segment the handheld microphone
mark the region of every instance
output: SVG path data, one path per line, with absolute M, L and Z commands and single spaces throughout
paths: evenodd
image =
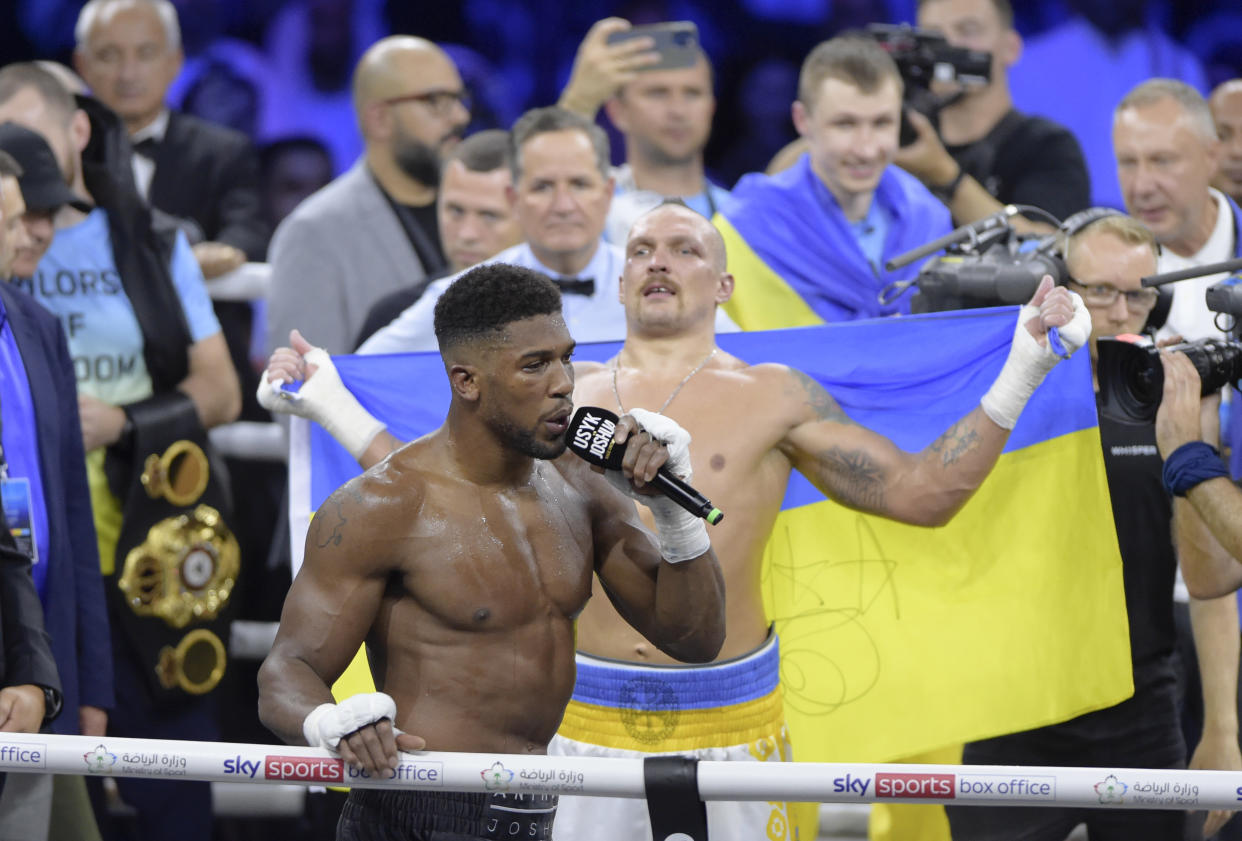
M 618 415 L 596 407 L 583 407 L 578 409 L 568 425 L 566 436 L 569 449 L 592 465 L 620 471 L 626 444 L 615 444 L 614 436 Z M 695 516 L 703 518 L 710 524 L 714 525 L 720 522 L 724 514 L 699 492 L 669 471 L 666 466 L 661 466 L 651 484 L 667 497 Z

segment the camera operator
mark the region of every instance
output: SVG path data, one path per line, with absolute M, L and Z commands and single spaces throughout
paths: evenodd
M 962 97 L 939 111 L 939 134 L 929 119 L 911 107 L 905 113 L 918 138 L 897 151 L 896 164 L 920 178 L 949 207 L 956 224 L 966 224 L 996 212 L 1005 204 L 1032 204 L 1062 219 L 1089 205 L 1089 179 L 1079 142 L 1065 127 L 1044 118 L 1022 114 L 1014 109 L 1006 74 L 1022 53 L 1022 40 L 1013 27 L 1013 13 L 1009 0 L 918 0 L 917 27 L 941 33 L 951 46 L 991 53 L 991 79 L 985 86 L 964 88 Z M 1022 233 L 1052 232 L 1047 224 L 1016 217 L 1014 226 Z M 934 84 L 933 92 L 950 94 Z
M 1179 540 L 1185 530 L 1174 526 L 1173 505 L 1163 485 L 1155 425 L 1126 423 L 1100 412 L 1099 428 L 1120 553 L 1131 646 L 1134 695 L 1115 706 L 1047 727 L 971 743 L 964 749 L 964 762 L 971 764 L 1185 768 L 1187 751 L 1179 719 L 1172 590 L 1179 556 L 1188 564 L 1199 563 L 1198 553 L 1212 550 L 1202 540 L 1192 544 Z M 1141 286 L 1140 279 L 1156 270 L 1156 246 L 1151 232 L 1130 217 L 1115 215 L 1095 220 L 1073 235 L 1062 249 L 1073 291 L 1080 293 L 1093 321 L 1089 347 L 1094 373 L 1098 361 L 1097 338 L 1141 331 L 1156 301 L 1155 291 Z M 946 809 L 955 841 L 1021 836 L 1025 841 L 1062 841 L 1079 822 L 1086 822 L 1090 838 L 1183 839 L 1190 819 L 1185 811 L 1091 810 L 1064 808 L 950 807 Z M 1191 612 L 1204 680 L 1205 728 L 1189 762 L 1191 768 L 1240 769 L 1235 700 L 1238 659 L 1237 615 L 1221 616 L 1233 606 L 1231 599 L 1193 603 Z M 1213 812 L 1204 830 L 1213 834 L 1233 813 Z

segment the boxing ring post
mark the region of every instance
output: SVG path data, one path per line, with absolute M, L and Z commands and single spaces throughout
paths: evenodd
M 1241 810 L 1242 806 L 1242 772 L 1153 769 L 752 762 L 601 758 L 577 758 L 477 753 L 431 752 L 403 753 L 397 770 L 381 780 L 354 769 L 325 750 L 293 746 L 0 733 L 0 771 L 156 778 L 264 784 L 340 785 L 369 788 L 403 788 L 491 793 L 583 795 L 656 799 L 685 806 L 688 799 L 737 801 L 760 800 L 851 803 L 899 802 L 1005 806 L 1064 806 L 1097 808 Z M 704 841 L 682 827 L 671 830 Z

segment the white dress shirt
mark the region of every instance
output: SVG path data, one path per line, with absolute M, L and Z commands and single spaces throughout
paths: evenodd
M 131 164 L 137 188 L 144 200 L 148 199 L 151 184 L 156 166 L 154 160 L 136 152 L 131 157 Z M 161 143 L 166 133 L 169 120 L 169 109 L 163 109 L 157 117 L 149 124 L 133 134 L 130 138 L 131 146 L 136 146 L 139 142 L 150 139 Z
M 563 294 L 563 313 L 570 334 L 577 342 L 623 341 L 626 333 L 625 310 L 619 299 L 619 281 L 625 261 L 623 249 L 601 240 L 591 260 L 581 272 L 573 276 L 561 274 L 540 263 L 527 243 L 522 243 L 505 250 L 482 264 L 506 263 L 539 271 L 552 278 L 592 278 L 595 286 L 593 295 Z M 434 307 L 439 297 L 461 273 L 433 281 L 418 299 L 391 323 L 374 334 L 358 348 L 357 354 L 381 354 L 439 350 L 434 331 Z M 721 309 L 717 309 L 717 332 L 736 332 L 738 328 Z

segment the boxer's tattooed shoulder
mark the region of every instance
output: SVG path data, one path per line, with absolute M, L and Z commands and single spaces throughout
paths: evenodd
M 791 368 L 802 397 L 818 419 L 848 425 L 854 425 L 854 421 L 843 411 L 839 404 L 820 383 L 801 371 Z
M 979 446 L 982 439 L 974 425 L 965 419 L 954 424 L 949 428 L 928 447 L 931 451 L 940 455 L 943 466 L 950 466 L 957 463 L 961 458 Z
M 885 502 L 885 473 L 883 467 L 863 449 L 846 451 L 834 446 L 824 454 L 823 461 L 834 478 L 832 484 L 837 501 L 857 508 L 874 511 L 883 509 Z
M 339 494 L 334 494 L 319 510 L 312 520 L 310 537 L 317 547 L 323 549 L 340 545 L 344 537 L 344 527 L 347 521 L 342 508 L 342 501 Z

